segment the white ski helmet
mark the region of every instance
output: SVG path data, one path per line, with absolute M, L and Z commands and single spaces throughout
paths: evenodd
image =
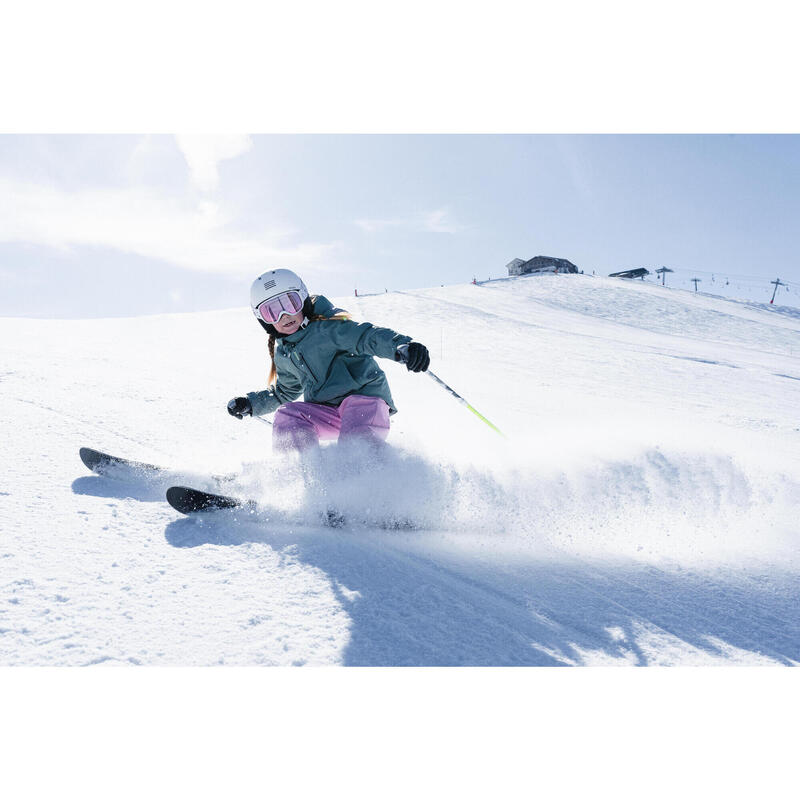
M 260 319 L 258 308 L 265 301 L 284 293 L 293 291 L 298 293 L 303 303 L 310 296 L 307 288 L 298 275 L 287 269 L 277 269 L 265 272 L 256 279 L 251 286 L 250 296 L 251 308 L 256 318 Z

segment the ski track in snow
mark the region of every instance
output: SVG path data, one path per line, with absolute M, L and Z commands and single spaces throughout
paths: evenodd
M 655 286 L 581 276 L 549 276 L 337 300 L 359 318 L 396 328 L 430 345 L 433 370 L 510 436 L 504 442 L 426 378 L 383 360 L 400 413 L 393 422 L 393 451 L 374 464 L 328 447 L 308 463 L 271 455 L 269 428 L 250 421 L 235 422 L 224 411 L 229 397 L 265 385 L 268 365 L 264 337 L 245 311 L 83 321 L 0 319 L 0 430 L 7 460 L 0 486 L 0 665 L 617 665 L 796 664 L 800 661 L 799 463 L 800 319 L 794 314 Z M 181 483 L 214 489 L 204 476 L 242 470 L 237 490 L 281 509 L 254 514 L 239 510 L 189 518 L 179 516 L 162 501 L 167 484 Z M 111 478 L 88 474 L 77 456 L 82 445 L 174 468 L 168 476 Z M 318 519 L 330 504 L 343 511 L 349 523 L 342 530 L 322 527 Z M 373 523 L 393 520 L 418 522 L 420 530 L 383 530 Z

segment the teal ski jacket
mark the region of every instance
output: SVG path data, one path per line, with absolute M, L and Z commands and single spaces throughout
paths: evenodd
M 274 358 L 277 376 L 275 385 L 265 390 L 247 393 L 254 414 L 259 416 L 273 412 L 281 405 L 304 395 L 304 401 L 338 407 L 345 398 L 352 395 L 361 395 L 383 398 L 393 415 L 396 411 L 385 374 L 378 366 L 373 356 L 394 359 L 398 347 L 413 340 L 390 329 L 344 319 L 322 319 L 312 321 L 303 329 L 277 340 Z M 312 297 L 314 315 L 330 317 L 342 309 L 335 309 L 328 299 L 322 296 Z

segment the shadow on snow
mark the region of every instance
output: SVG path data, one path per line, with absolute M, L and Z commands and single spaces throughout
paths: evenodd
M 325 573 L 338 600 L 351 618 L 351 635 L 342 657 L 344 665 L 397 666 L 473 665 L 478 666 L 549 666 L 602 661 L 604 657 L 637 665 L 663 663 L 653 656 L 663 651 L 666 639 L 683 655 L 693 648 L 696 663 L 734 648 L 763 656 L 783 664 L 800 661 L 800 582 L 796 575 L 725 575 L 660 569 L 646 564 L 564 560 L 518 561 L 503 565 L 496 560 L 461 557 L 458 563 L 416 555 L 403 544 L 409 537 L 388 532 L 297 530 L 277 534 L 224 512 L 173 521 L 165 531 L 166 540 L 175 547 L 234 546 L 251 543 L 265 544 Z M 646 643 L 660 637 L 661 644 L 649 649 Z M 419 542 L 424 533 L 411 536 Z
M 94 496 L 105 498 L 127 499 L 129 498 L 145 502 L 164 501 L 165 487 L 160 484 L 150 483 L 140 479 L 124 480 L 94 475 L 80 477 L 73 481 L 71 488 L 74 494 Z

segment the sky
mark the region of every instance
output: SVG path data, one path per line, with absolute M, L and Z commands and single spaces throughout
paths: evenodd
M 777 277 L 784 282 L 775 303 L 800 306 L 797 220 L 800 216 L 800 135 L 451 134 L 408 135 L 229 135 L 221 136 L 4 134 L 0 140 L 0 316 L 100 317 L 247 307 L 250 281 L 267 269 L 286 267 L 299 272 L 313 293 L 343 296 L 502 278 L 511 259 L 546 255 L 569 259 L 586 273 L 602 275 L 634 267 L 669 267 L 668 285 L 692 289 L 691 277 L 700 278 L 700 291 L 718 292 L 725 283 L 740 297 L 768 303 Z

